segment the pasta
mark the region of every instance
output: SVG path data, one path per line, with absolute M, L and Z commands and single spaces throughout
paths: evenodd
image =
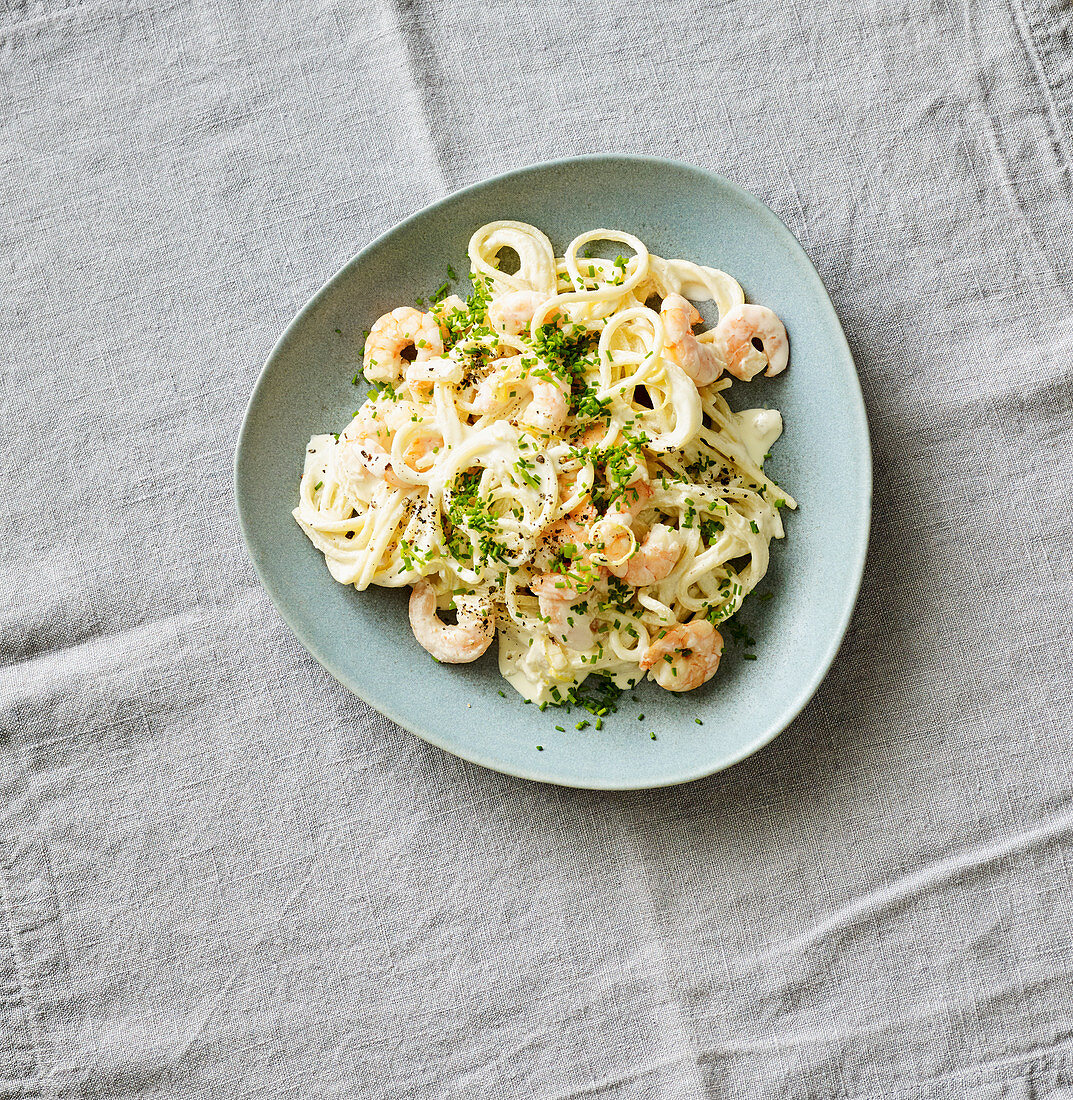
M 499 221 L 480 227 L 469 242 L 472 290 L 467 302 L 451 294 L 424 311 L 402 306 L 375 322 L 364 347 L 364 374 L 376 387 L 341 435 L 316 435 L 309 442 L 295 517 L 338 581 L 356 588 L 412 586 L 409 617 L 417 640 L 441 662 L 467 662 L 486 652 L 498 632 L 500 670 L 521 695 L 537 703 L 564 703 L 589 674 L 602 673 L 623 687 L 646 674 L 668 690 L 690 690 L 715 675 L 723 645 L 717 626 L 732 616 L 767 571 L 770 540 L 785 535 L 779 509 L 797 504 L 763 473 L 764 457 L 783 427 L 777 410 L 732 411 L 725 396 L 733 380 L 781 372 L 789 356 L 785 330 L 772 310 L 745 304 L 741 286 L 721 271 L 680 259 L 661 259 L 632 234 L 600 228 L 577 236 L 559 258 L 544 233 L 519 221 Z M 699 315 L 689 300 L 714 302 L 719 323 L 694 335 Z M 586 249 L 609 241 L 629 253 L 613 260 L 586 256 Z M 517 253 L 517 270 L 505 271 L 507 250 Z

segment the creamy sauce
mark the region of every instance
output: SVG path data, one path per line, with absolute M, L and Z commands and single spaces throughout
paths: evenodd
M 528 645 L 529 639 L 512 627 L 501 626 L 499 634 L 499 662 L 500 672 L 523 697 L 537 704 L 554 701 L 550 690 L 557 682 L 549 678 L 551 663 L 545 650 L 543 640 L 538 637 L 532 638 L 533 645 Z M 572 678 L 569 674 L 562 680 L 562 695 L 566 694 Z
M 740 435 L 750 459 L 758 466 L 762 467 L 765 456 L 783 431 L 783 420 L 780 412 L 776 410 L 756 409 L 749 409 L 736 414 Z
M 585 678 L 584 674 L 579 676 L 579 670 L 567 661 L 557 645 L 535 636 L 530 647 L 528 638 L 511 625 L 500 627 L 498 661 L 501 674 L 523 697 L 536 704 L 556 702 L 552 689 L 558 688 L 560 702 L 566 697 L 572 685 Z M 600 675 L 607 676 L 619 687 L 625 689 L 633 686 L 642 676 L 635 664 L 623 663 L 618 666 L 602 667 L 598 670 Z

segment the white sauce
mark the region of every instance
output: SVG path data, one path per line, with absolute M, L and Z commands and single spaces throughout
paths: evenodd
M 557 701 L 552 689 L 559 688 L 559 701 L 563 700 L 578 677 L 578 669 L 570 664 L 554 641 L 534 637 L 532 646 L 528 644 L 529 639 L 514 624 L 499 627 L 499 666 L 501 674 L 523 697 L 538 705 L 545 702 L 552 703 Z M 621 666 L 601 667 L 599 674 L 609 677 L 619 687 L 625 689 L 634 685 L 641 677 L 636 665 L 625 662 Z
M 740 435 L 750 459 L 759 467 L 762 467 L 765 456 L 783 431 L 783 420 L 780 412 L 776 410 L 756 409 L 749 409 L 736 414 Z

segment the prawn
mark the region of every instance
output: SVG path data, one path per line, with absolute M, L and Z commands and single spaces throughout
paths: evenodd
M 402 306 L 379 318 L 372 327 L 364 348 L 364 373 L 369 380 L 391 383 L 397 382 L 405 373 L 408 364 L 403 352 L 409 347 L 415 347 L 417 361 L 443 355 L 443 340 L 439 326 L 434 317 L 412 307 Z
M 546 566 L 561 552 L 569 562 L 570 578 L 563 578 L 558 574 L 550 574 L 567 584 L 572 592 L 579 594 L 588 590 L 599 578 L 600 572 L 593 563 L 594 547 L 589 540 L 592 526 L 599 515 L 590 501 L 585 501 L 571 512 L 552 523 L 542 531 L 538 545 L 538 559 Z M 548 593 L 562 597 L 564 590 L 556 588 Z
M 438 327 L 445 343 L 450 342 L 453 329 L 464 322 L 468 314 L 468 307 L 466 302 L 457 295 L 451 294 L 430 306 L 429 314 Z
M 653 493 L 647 482 L 637 482 L 627 488 L 611 508 L 591 526 L 587 540 L 597 549 L 602 567 L 620 577 L 627 567 L 629 561 L 638 551 L 637 537 L 632 528 L 634 516 Z
M 441 323 L 450 318 L 451 313 L 464 312 L 468 309 L 466 303 L 459 295 L 451 294 L 433 304 L 430 310 Z
M 683 542 L 681 535 L 673 529 L 663 524 L 656 524 L 651 528 L 633 554 L 619 564 L 608 563 L 607 568 L 618 578 L 635 587 L 642 587 L 654 584 L 666 578 L 673 571 L 682 552 Z
M 548 573 L 535 578 L 529 583 L 530 590 L 537 595 L 540 613 L 553 636 L 568 648 L 579 652 L 592 648 L 594 614 L 587 610 L 579 610 L 574 606 L 584 598 L 584 592 L 579 590 L 577 582 L 560 574 Z
M 523 423 L 549 433 L 557 432 L 565 422 L 569 411 L 568 396 L 561 382 L 549 371 L 549 377 L 531 374 L 522 379 L 516 379 L 510 376 L 507 371 L 496 371 L 487 377 L 478 387 L 473 406 L 478 413 L 488 414 L 504 403 L 498 394 L 501 388 L 509 384 L 512 388 L 511 396 L 515 396 L 519 390 L 529 391 L 531 399 L 521 419 Z
M 702 319 L 694 306 L 680 294 L 670 294 L 663 300 L 660 310 L 671 356 L 700 388 L 714 381 L 726 370 L 740 380 L 749 381 L 766 366 L 768 376 L 776 375 L 786 368 L 789 353 L 786 331 L 776 314 L 766 307 L 748 304 L 734 305 L 714 328 L 712 343 L 701 343 L 692 332 L 692 326 Z M 762 353 L 753 342 L 758 340 L 763 348 Z
M 700 686 L 714 676 L 719 666 L 724 644 L 721 635 L 707 619 L 694 619 L 687 623 L 676 625 L 660 635 L 646 650 L 640 662 L 641 669 L 650 671 L 657 684 L 666 690 L 678 692 L 692 690 Z
M 400 403 L 390 403 L 376 407 L 365 405 L 344 431 L 340 440 L 339 457 L 344 467 L 353 470 L 356 465 L 395 488 L 410 488 L 412 483 L 399 479 L 392 467 L 392 446 L 396 432 L 404 425 L 411 422 L 407 407 Z M 405 459 L 416 463 L 427 458 L 443 441 L 437 434 L 423 434 L 407 448 Z
M 436 356 L 414 362 L 407 365 L 405 375 L 408 390 L 415 400 L 428 399 L 437 381 L 455 385 L 462 381 L 462 366 L 452 358 Z
M 414 636 L 421 646 L 440 662 L 453 664 L 470 663 L 485 653 L 494 638 L 495 629 L 491 603 L 488 597 L 469 594 L 456 596 L 457 624 L 449 625 L 442 622 L 438 615 L 436 590 L 428 579 L 423 579 L 413 586 L 409 602 L 409 617 Z
M 488 321 L 493 329 L 501 334 L 517 335 L 529 327 L 539 306 L 548 300 L 549 294 L 528 290 L 521 290 L 511 292 L 493 300 L 488 307 Z
M 612 512 L 616 515 L 622 516 L 632 521 L 654 495 L 654 491 L 651 485 L 645 460 L 634 455 L 633 459 L 639 474 L 633 481 L 629 482 L 613 505 Z
M 680 533 L 663 524 L 654 524 L 640 541 L 633 529 L 633 522 L 655 493 L 645 475 L 629 484 L 608 514 L 593 529 L 594 540 L 601 546 L 604 565 L 608 572 L 635 587 L 644 587 L 665 579 L 674 569 L 684 545 Z
M 340 439 L 339 456 L 342 466 L 352 471 L 356 466 L 396 488 L 402 488 L 406 485 L 397 478 L 391 468 L 391 445 L 396 430 L 400 427 L 403 414 L 395 403 L 377 406 L 365 405 L 344 431 Z
M 700 343 L 692 333 L 692 326 L 701 320 L 701 315 L 692 304 L 680 294 L 670 294 L 663 301 L 660 308 L 660 315 L 664 325 L 668 349 L 673 359 L 693 380 L 698 388 L 715 381 L 724 371 L 725 361 L 715 346 Z
M 723 346 L 727 370 L 741 380 L 748 381 L 766 367 L 765 375 L 771 376 L 781 373 L 787 366 L 789 354 L 786 330 L 778 316 L 768 307 L 750 304 L 740 304 L 731 308 L 715 327 L 715 337 Z M 762 353 L 754 346 L 758 340 L 763 348 Z
M 532 399 L 523 417 L 524 422 L 544 432 L 553 433 L 561 429 L 568 415 L 568 395 L 561 382 L 553 376 L 548 379 L 530 376 L 526 379 L 532 394 Z

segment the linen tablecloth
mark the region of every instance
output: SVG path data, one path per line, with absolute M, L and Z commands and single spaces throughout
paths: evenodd
M 1073 14 L 1064 0 L 659 4 L 386 3 L 241 4 L 138 0 L 7 0 L 0 15 L 0 395 L 4 427 L 0 706 L 0 1095 L 10 1097 L 760 1098 L 1073 1098 L 1073 779 L 1069 765 L 1073 319 Z M 873 436 L 876 493 L 871 549 L 857 614 L 834 668 L 800 718 L 768 748 L 721 775 L 674 790 L 612 795 L 536 786 L 460 762 L 391 725 L 339 686 L 296 643 L 259 586 L 236 531 L 231 456 L 246 398 L 272 342 L 299 306 L 366 241 L 430 201 L 488 175 L 557 156 L 606 151 L 670 155 L 723 173 L 764 199 L 798 235 L 831 292 L 857 359 Z

